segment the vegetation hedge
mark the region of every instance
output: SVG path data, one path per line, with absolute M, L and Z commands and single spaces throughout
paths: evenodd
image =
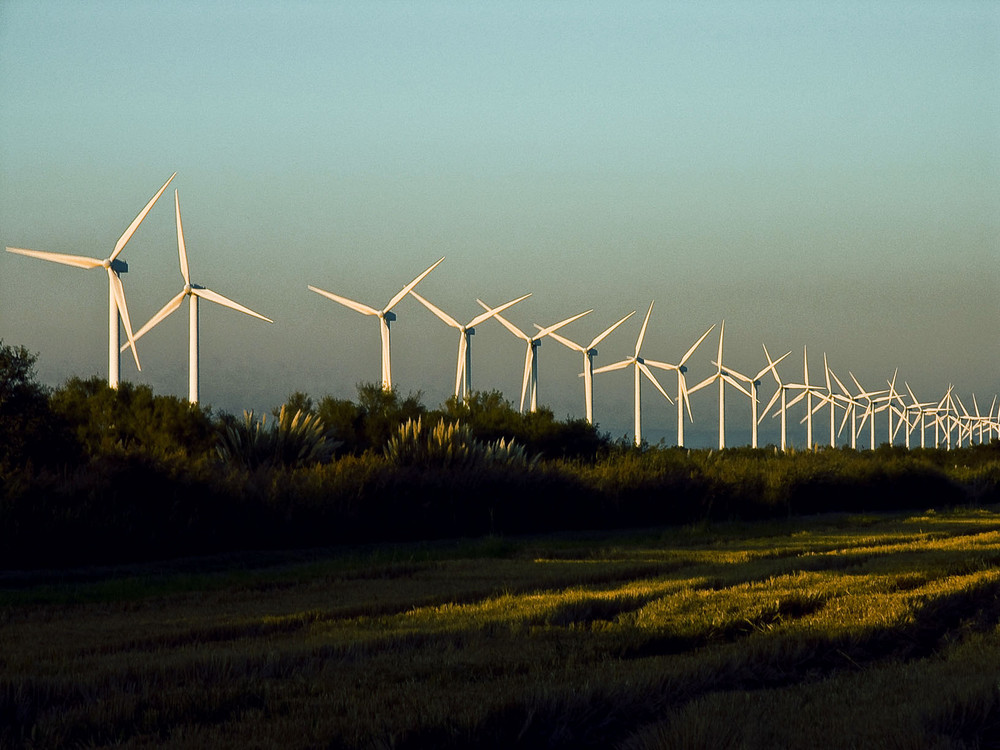
M 407 396 L 372 385 L 360 385 L 358 402 L 293 393 L 272 422 L 219 414 L 126 382 L 114 390 L 98 379 L 72 379 L 52 392 L 34 382 L 34 355 L 0 343 L 0 566 L 5 569 L 143 560 L 237 550 L 671 524 L 842 511 L 875 511 L 1000 503 L 1000 442 L 949 451 L 882 447 L 874 451 L 827 449 L 781 453 L 775 449 L 692 450 L 616 442 L 581 420 L 558 421 L 549 409 L 522 415 L 497 392 L 474 394 L 466 404 L 451 400 L 435 411 L 424 408 L 417 393 Z M 388 452 L 384 447 L 408 419 L 431 425 L 443 422 L 438 439 L 476 441 L 475 455 L 496 455 L 496 441 L 504 440 L 505 460 L 445 464 L 422 451 Z M 274 434 L 252 444 L 269 453 L 248 457 L 239 430 Z M 222 448 L 227 439 L 244 447 L 239 461 Z M 311 450 L 297 441 L 322 440 Z

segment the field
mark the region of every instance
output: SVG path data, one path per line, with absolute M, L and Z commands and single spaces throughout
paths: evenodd
M 587 533 L 214 557 L 143 566 L 2 575 L 0 582 L 0 745 L 7 747 L 480 747 L 587 747 L 658 748 L 819 747 L 971 748 L 1000 747 L 1000 508 L 899 515 L 823 515 L 804 519 L 608 533 Z

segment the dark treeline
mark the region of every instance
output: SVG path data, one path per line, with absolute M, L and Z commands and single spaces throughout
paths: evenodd
M 497 392 L 477 393 L 465 404 L 452 399 L 435 410 L 423 406 L 420 395 L 384 391 L 377 385 L 359 385 L 357 401 L 294 393 L 270 415 L 213 413 L 176 397 L 156 396 L 148 386 L 125 383 L 111 390 L 101 378 L 73 378 L 54 390 L 36 383 L 34 354 L 0 342 L 0 569 L 134 561 L 242 550 L 593 528 L 607 528 L 761 518 L 830 511 L 874 511 L 1000 502 L 1000 443 L 947 451 L 883 447 L 873 452 L 838 449 L 780 453 L 773 448 L 712 451 L 630 445 L 600 432 L 583 420 L 557 420 L 549 409 L 522 415 Z

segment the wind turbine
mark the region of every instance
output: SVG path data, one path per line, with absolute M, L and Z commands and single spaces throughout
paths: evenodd
M 734 371 L 730 371 L 733 376 L 744 381 L 751 386 L 751 411 L 752 421 L 751 448 L 758 448 L 758 418 L 759 388 L 761 384 L 761 379 L 768 371 L 772 371 L 776 376 L 775 366 L 792 353 L 788 352 L 772 362 L 765 347 L 765 351 L 769 364 L 763 368 L 752 378 L 743 375 Z
M 862 404 L 858 397 L 852 394 L 832 369 L 829 370 L 830 375 L 840 390 L 842 394 L 832 394 L 834 399 L 845 402 L 844 409 L 845 413 L 837 432 L 838 437 L 841 434 L 849 417 L 851 421 L 850 446 L 855 451 L 857 447 L 857 407 L 861 406 Z
M 674 364 L 645 360 L 647 365 L 665 370 L 675 370 L 677 374 L 678 390 L 677 401 L 678 423 L 677 436 L 677 445 L 683 448 L 684 440 L 684 407 L 686 407 L 689 419 L 693 422 L 693 416 L 691 410 L 685 374 L 688 369 L 685 363 L 693 353 L 715 327 L 714 323 L 687 351 L 678 363 Z
M 584 387 L 586 418 L 589 424 L 593 424 L 593 376 L 594 372 L 593 359 L 598 353 L 596 346 L 605 338 L 627 320 L 634 315 L 635 310 L 628 314 L 606 329 L 585 346 L 579 344 L 554 332 L 549 333 L 550 337 L 569 348 L 582 353 L 583 357 L 583 369 L 581 374 L 584 380 Z
M 475 327 L 493 316 L 531 296 L 530 293 L 499 306 L 488 310 L 473 318 L 468 324 L 462 325 L 458 321 L 424 298 L 415 291 L 411 290 L 410 294 L 446 324 L 458 330 L 460 334 L 458 352 L 455 388 L 455 397 L 467 400 L 471 392 L 471 336 L 475 334 Z
M 858 427 L 859 434 L 864 429 L 865 421 L 870 419 L 870 449 L 874 451 L 876 447 L 875 428 L 875 415 L 880 411 L 887 407 L 889 402 L 884 396 L 888 391 L 873 391 L 869 392 L 864 389 L 850 370 L 849 374 L 857 388 L 859 392 L 856 397 L 865 399 L 866 403 L 866 408 L 859 426 Z M 880 401 L 885 401 L 886 406 L 875 406 Z
M 911 403 L 906 407 L 907 415 L 912 411 L 916 412 L 914 423 L 919 419 L 920 435 L 920 447 L 925 449 L 925 423 L 926 407 L 933 406 L 933 402 L 919 402 L 909 385 L 904 380 L 904 384 L 911 399 Z M 907 420 L 906 447 L 910 448 L 910 434 L 912 430 L 908 415 Z
M 725 387 L 727 383 L 741 392 L 752 400 L 753 396 L 723 367 L 724 320 L 720 329 L 720 336 L 717 359 L 714 363 L 717 367 L 717 372 L 690 389 L 689 393 L 693 393 L 713 383 L 718 381 L 719 399 L 719 450 L 725 449 Z M 744 375 L 742 379 L 748 379 Z
M 802 384 L 788 384 L 789 388 L 799 389 L 802 392 L 786 405 L 793 406 L 803 399 L 806 399 L 806 415 L 804 419 L 807 427 L 807 449 L 813 449 L 813 443 L 812 416 L 814 412 L 812 401 L 814 395 L 825 399 L 825 394 L 818 388 L 813 386 L 810 382 L 809 377 L 807 353 L 807 349 L 804 345 L 803 354 L 803 369 L 804 379 Z
M 494 314 L 493 317 L 512 333 L 526 342 L 526 349 L 520 406 L 519 409 L 523 412 L 526 395 L 530 393 L 529 400 L 529 410 L 534 413 L 537 409 L 537 349 L 541 344 L 544 337 L 585 315 L 591 313 L 591 309 L 565 319 L 551 326 L 540 328 L 536 334 L 530 336 L 499 314 Z M 493 309 L 480 299 L 476 301 L 486 310 Z
M 390 323 L 396 320 L 396 314 L 390 311 L 400 301 L 426 276 L 445 259 L 442 257 L 405 286 L 380 310 L 318 288 L 310 285 L 307 288 L 338 303 L 363 314 L 377 317 L 380 325 L 381 349 L 381 372 L 382 386 L 384 390 L 392 390 L 390 351 Z
M 764 409 L 758 421 L 762 421 L 776 401 L 780 400 L 780 449 L 784 452 L 787 447 L 787 391 L 797 389 L 795 385 L 783 383 L 778 375 L 775 365 L 790 354 L 790 351 L 776 361 L 771 360 L 766 345 L 762 345 L 769 365 L 763 372 L 770 370 L 776 382 L 776 391 Z
M 139 339 L 181 306 L 186 296 L 189 300 L 189 402 L 193 404 L 199 402 L 199 300 L 204 299 L 271 323 L 271 319 L 253 311 L 201 285 L 193 284 L 191 280 L 180 212 L 178 191 L 175 189 L 175 207 L 178 251 L 181 275 L 184 281 L 184 288 L 135 333 L 134 340 Z
M 820 400 L 812 410 L 811 413 L 815 413 L 819 411 L 824 404 L 829 404 L 830 428 L 830 448 L 836 448 L 836 427 L 835 412 L 837 404 L 837 396 L 832 389 L 831 376 L 832 372 L 829 367 L 826 353 L 824 353 L 824 367 L 826 386 L 826 393 L 818 390 L 816 395 Z
M 594 374 L 626 368 L 630 365 L 634 367 L 634 408 L 635 444 L 640 447 L 642 443 L 641 426 L 640 373 L 646 376 L 669 403 L 673 404 L 673 402 L 657 380 L 641 356 L 640 352 L 653 306 L 653 302 L 651 302 L 636 342 L 634 354 L 621 361 L 594 370 Z
M 34 257 L 84 269 L 104 268 L 108 276 L 109 288 L 109 305 L 108 328 L 109 335 L 108 356 L 108 382 L 110 387 L 117 388 L 119 383 L 120 363 L 120 337 L 119 316 L 121 319 L 137 366 L 141 371 L 120 274 L 127 272 L 129 266 L 118 257 L 150 210 L 175 176 L 175 172 L 148 202 L 117 241 L 111 254 L 103 260 L 83 256 L 7 247 L 8 252 Z

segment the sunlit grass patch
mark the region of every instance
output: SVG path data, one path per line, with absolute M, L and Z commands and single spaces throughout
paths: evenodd
M 956 511 L 908 516 L 822 517 L 804 521 L 728 527 L 568 535 L 356 551 L 342 557 L 309 557 L 173 585 L 168 574 L 142 595 L 131 582 L 116 602 L 107 588 L 99 599 L 38 598 L 6 603 L 0 629 L 0 746 L 255 747 L 582 747 L 794 747 L 837 746 L 829 738 L 844 736 L 843 746 L 884 746 L 895 736 L 911 746 L 987 746 L 997 714 L 996 674 L 1000 674 L 1000 568 L 995 557 L 1000 526 L 995 516 Z

